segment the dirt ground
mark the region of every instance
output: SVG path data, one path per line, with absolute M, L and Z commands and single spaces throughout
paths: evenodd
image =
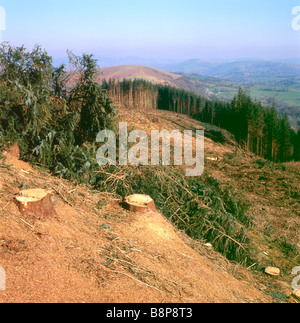
M 0 303 L 81 303 L 249 303 L 266 303 L 279 302 L 266 292 L 267 286 L 279 285 L 278 290 L 291 294 L 290 277 L 284 279 L 270 277 L 226 260 L 223 256 L 179 231 L 160 213 L 131 213 L 121 208 L 115 196 L 106 192 L 94 191 L 85 186 L 77 186 L 70 182 L 53 177 L 45 170 L 34 167 L 8 155 L 0 170 L 0 266 L 6 270 L 6 291 L 0 291 Z M 147 131 L 151 129 L 201 129 L 198 123 L 184 116 L 154 110 L 139 114 L 131 109 L 123 109 L 119 111 L 119 119 L 128 121 L 129 126 Z M 14 202 L 14 197 L 24 188 L 38 188 L 51 189 L 53 193 L 53 202 L 58 215 L 54 218 L 41 220 L 31 217 L 23 218 Z M 254 191 L 247 196 L 255 201 L 254 208 L 264 208 L 264 212 L 269 214 L 269 218 L 261 219 L 256 230 L 265 230 L 266 224 L 270 222 L 284 224 L 280 211 L 280 205 L 268 205 L 266 191 Z M 238 166 L 212 162 L 209 165 L 220 178 L 225 181 L 232 179 L 244 185 L 251 185 L 252 178 Z M 221 144 L 206 138 L 205 144 L 206 156 L 221 158 L 226 153 L 232 153 L 235 149 L 229 144 Z M 293 220 L 294 236 L 298 231 L 299 223 L 294 216 Z M 281 225 L 284 232 L 293 232 L 288 228 Z M 298 302 L 293 297 L 290 302 Z M 245 178 L 240 181 L 241 173 Z M 293 201 L 293 208 L 297 207 Z
M 268 302 L 273 301 L 258 290 L 249 271 L 238 266 L 234 269 L 236 278 L 232 275 L 233 265 L 218 254 L 191 240 L 184 234 L 178 231 L 159 213 L 130 213 L 122 209 L 109 194 L 90 191 L 83 187 L 76 187 L 72 184 L 52 177 L 44 171 L 38 170 L 25 163 L 10 157 L 5 163 L 14 165 L 0 170 L 0 192 L 1 196 L 0 211 L 1 228 L 0 235 L 0 266 L 6 270 L 6 291 L 0 291 L 0 303 L 31 302 L 86 302 L 109 303 L 122 302 L 137 303 L 186 302 L 190 303 L 207 302 Z M 30 218 L 23 218 L 13 200 L 21 187 L 40 188 L 52 188 L 54 204 L 58 214 L 56 218 L 41 220 Z M 109 202 L 101 209 L 96 208 L 99 201 Z

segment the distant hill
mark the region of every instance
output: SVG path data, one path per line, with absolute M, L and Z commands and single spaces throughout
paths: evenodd
M 182 76 L 167 72 L 150 67 L 138 65 L 123 65 L 121 66 L 117 66 L 109 67 L 101 69 L 101 74 L 98 75 L 97 80 L 100 81 L 104 79 L 108 80 L 111 79 L 119 80 L 128 79 L 134 80 L 135 79 L 142 79 L 146 80 L 155 84 L 163 84 L 172 86 L 176 86 L 176 81 Z
M 195 59 L 187 61 L 183 65 L 173 65 L 174 69 L 177 66 L 177 74 L 146 66 L 138 65 L 123 65 L 103 68 L 98 76 L 98 81 L 113 79 L 119 80 L 128 79 L 143 79 L 155 84 L 159 84 L 172 86 L 190 91 L 207 98 L 226 100 L 231 100 L 241 86 L 248 91 L 253 99 L 261 101 L 264 104 L 271 105 L 274 101 L 278 110 L 282 114 L 287 113 L 294 128 L 297 129 L 300 125 L 300 66 L 291 64 L 274 62 L 260 61 L 243 61 L 227 63 L 222 63 L 218 61 L 208 61 Z M 195 72 L 179 72 L 198 70 L 207 70 L 201 75 Z
M 277 59 L 271 60 L 275 62 L 287 63 L 291 64 L 300 65 L 300 58 L 286 58 L 284 59 Z
M 242 83 L 258 83 L 272 81 L 279 81 L 283 78 L 290 78 L 300 77 L 300 60 L 295 59 L 285 60 L 281 62 L 279 61 L 251 60 L 243 60 L 227 62 L 223 62 L 216 60 L 191 59 L 177 64 L 169 64 L 160 67 L 168 72 L 179 73 L 194 73 L 207 76 L 211 76 Z
M 206 75 L 209 71 L 213 69 L 223 65 L 223 64 L 217 61 L 200 59 L 191 59 L 175 64 L 168 64 L 164 66 L 161 66 L 161 68 L 171 72 L 178 73 L 194 73 Z
M 236 62 L 228 63 L 216 66 L 208 70 L 203 74 L 218 77 L 233 81 L 246 83 L 251 82 L 257 83 L 263 80 L 267 80 L 278 79 L 285 77 L 293 78 L 294 77 L 300 77 L 300 66 L 298 65 L 285 63 L 266 61 L 238 61 Z
M 97 81 L 100 82 L 105 79 L 108 81 L 110 79 L 120 80 L 127 79 L 133 80 L 136 79 L 142 79 L 150 82 L 156 84 L 166 85 L 184 89 L 188 91 L 194 92 L 205 97 L 208 97 L 206 88 L 206 84 L 200 80 L 194 79 L 189 76 L 181 75 L 168 72 L 154 68 L 145 66 L 137 65 L 123 65 L 119 66 L 108 67 L 101 69 L 101 73 L 97 77 Z
M 251 60 L 227 62 L 222 62 L 218 60 L 191 59 L 179 63 L 163 64 L 155 64 L 150 67 L 142 65 L 125 65 L 103 68 L 102 70 L 104 77 L 101 76 L 101 79 L 110 77 L 118 79 L 129 78 L 140 78 L 148 80 L 154 83 L 164 84 L 178 86 L 188 90 L 193 90 L 200 94 L 204 94 L 202 86 L 206 87 L 206 84 L 196 84 L 199 79 L 192 78 L 192 83 L 188 74 L 195 74 L 217 78 L 241 84 L 255 84 L 285 87 L 296 84 L 297 89 L 300 81 L 300 65 L 275 61 L 255 60 Z M 291 62 L 297 62 L 294 58 Z

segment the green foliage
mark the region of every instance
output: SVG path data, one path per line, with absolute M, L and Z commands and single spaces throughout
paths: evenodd
M 0 157 L 1 165 L 0 163 L 0 168 L 3 168 L 8 169 L 12 166 L 14 165 L 7 165 L 5 159 L 5 158 Z
M 251 240 L 246 231 L 255 225 L 255 217 L 248 213 L 250 204 L 242 195 L 237 193 L 232 186 L 221 183 L 218 179 L 207 174 L 199 178 L 188 178 L 184 176 L 182 172 L 174 168 L 168 169 L 162 167 L 124 168 L 108 167 L 98 174 L 99 178 L 97 181 L 98 189 L 113 192 L 123 197 L 132 194 L 137 193 L 150 195 L 154 199 L 159 210 L 179 228 L 195 239 L 203 239 L 212 243 L 215 249 L 225 255 L 228 259 L 244 263 L 249 263 L 252 257 L 251 252 Z
M 284 303 L 284 301 L 285 303 L 288 297 L 287 295 L 281 292 L 271 292 L 270 295 L 272 297 L 275 299 L 280 301 Z
M 110 129 L 113 127 L 112 116 L 114 109 L 112 101 L 107 96 L 103 95 L 101 86 L 100 86 L 93 80 L 98 69 L 96 60 L 93 59 L 93 55 L 87 55 L 85 54 L 81 57 L 77 57 L 69 51 L 70 61 L 79 77 L 79 81 L 70 93 L 68 100 L 69 105 L 77 104 L 79 103 L 81 107 L 80 112 L 80 119 L 77 131 L 77 144 L 81 145 L 85 142 L 91 143 L 95 141 L 96 137 L 100 130 L 105 129 Z
M 261 157 L 277 162 L 289 161 L 293 159 L 300 160 L 299 153 L 300 149 L 299 136 L 293 130 L 287 117 L 278 114 L 274 105 L 266 107 L 263 107 L 261 103 L 252 100 L 249 93 L 240 88 L 237 93 L 230 102 L 213 100 L 208 99 L 187 91 L 180 89 L 162 85 L 154 85 L 146 81 L 140 80 L 125 80 L 121 82 L 109 81 L 103 81 L 104 88 L 115 101 L 125 106 L 134 106 L 166 110 L 188 115 L 202 122 L 208 123 L 227 130 L 234 135 L 237 142 L 241 147 L 250 151 Z M 210 131 L 211 139 L 220 142 L 225 141 L 221 133 L 214 133 Z
M 255 223 L 255 219 L 248 211 L 249 203 L 228 184 L 223 184 L 217 179 L 206 174 L 200 178 L 186 178 L 181 171 L 171 168 L 118 168 L 109 166 L 99 169 L 96 159 L 96 135 L 101 129 L 113 129 L 115 111 L 112 102 L 95 81 L 97 66 L 93 56 L 85 55 L 78 57 L 69 52 L 71 73 L 67 73 L 64 65 L 57 68 L 52 67 L 52 58 L 38 46 L 28 53 L 24 47 L 14 48 L 4 43 L 0 49 L 0 148 L 10 143 L 18 142 L 25 160 L 37 163 L 49 169 L 56 175 L 60 177 L 91 185 L 95 188 L 124 196 L 134 193 L 151 194 L 162 213 L 193 238 L 206 240 L 212 243 L 216 249 L 224 254 L 228 259 L 246 263 L 251 259 L 251 240 L 247 232 Z M 238 127 L 235 135 L 245 142 L 246 138 L 253 148 L 262 147 L 262 142 L 256 146 L 248 138 L 249 133 L 254 136 L 260 126 L 255 128 L 250 121 L 267 116 L 272 120 L 272 116 L 255 104 L 241 90 L 232 105 L 204 99 L 184 91 L 163 86 L 155 86 L 138 80 L 120 83 L 110 82 L 104 84 L 105 90 L 122 101 L 138 106 L 157 107 L 191 115 L 198 115 L 200 119 L 219 126 L 223 123 L 230 128 L 230 119 L 234 113 L 237 121 L 247 126 L 246 130 Z M 289 130 L 287 119 L 274 118 L 278 121 L 275 128 L 270 127 L 269 136 L 277 126 L 286 140 L 278 141 L 275 146 L 279 144 L 278 156 L 287 159 L 290 153 L 288 146 L 291 139 L 297 140 Z M 266 167 L 261 162 L 257 167 Z M 3 161 L 1 167 L 7 167 Z M 271 148 L 271 155 L 276 149 Z
M 66 72 L 64 64 L 56 69 L 52 65 L 52 58 L 37 45 L 31 52 L 27 52 L 24 46 L 15 48 L 6 43 L 2 43 L 0 50 L 0 144 L 18 142 L 22 149 L 23 158 L 29 161 L 35 162 L 47 167 L 60 176 L 81 181 L 86 181 L 85 174 L 88 168 L 96 166 L 94 144 L 97 133 L 104 128 L 108 129 L 112 128 L 115 110 L 110 99 L 103 94 L 101 87 L 94 80 L 97 69 L 96 61 L 91 56 L 85 55 L 77 57 L 70 53 L 70 63 L 73 68 L 72 74 Z M 74 88 L 68 90 L 71 76 L 75 76 L 76 82 L 72 84 Z
M 35 46 L 32 52 L 27 52 L 24 46 L 15 48 L 4 42 L 1 45 L 0 52 L 1 60 L 0 58 L 1 76 L 4 81 L 10 83 L 16 83 L 29 89 L 29 86 L 35 90 L 43 84 L 49 84 L 51 80 L 52 62 L 52 58 L 48 55 L 46 51 L 42 50 L 40 46 Z
M 297 258 L 299 257 L 298 250 L 297 246 L 290 243 L 290 241 L 289 243 L 285 237 L 281 237 L 275 240 L 278 244 L 281 250 L 286 256 L 291 257 Z

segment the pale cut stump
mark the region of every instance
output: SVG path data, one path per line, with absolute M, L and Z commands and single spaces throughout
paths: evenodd
M 27 189 L 29 190 L 24 190 L 20 192 L 20 196 L 15 197 L 15 201 L 23 217 L 32 216 L 40 219 L 51 218 L 55 217 L 57 214 L 54 207 L 52 200 L 52 191 L 48 190 L 40 189 Z
M 157 212 L 154 200 L 149 196 L 147 195 L 135 194 L 125 198 L 123 202 L 121 204 L 125 209 L 131 212 Z
M 281 272 L 279 268 L 275 267 L 268 267 L 265 269 L 265 273 L 269 274 L 267 275 L 276 276 L 280 276 Z
M 296 290 L 294 291 L 293 291 L 292 295 L 298 299 L 299 301 L 300 299 L 300 290 Z

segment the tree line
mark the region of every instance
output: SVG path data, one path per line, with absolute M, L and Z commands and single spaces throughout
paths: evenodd
M 83 167 L 80 172 L 84 174 L 85 156 L 91 156 L 97 133 L 104 129 L 113 129 L 115 109 L 113 103 L 142 108 L 162 109 L 188 115 L 200 121 L 218 126 L 227 130 L 234 135 L 238 144 L 261 157 L 277 162 L 300 160 L 300 131 L 296 132 L 292 129 L 287 116 L 283 116 L 278 113 L 275 106 L 264 106 L 260 103 L 252 100 L 249 94 L 240 88 L 231 102 L 212 100 L 184 90 L 164 85 L 156 85 L 143 80 L 103 81 L 102 86 L 95 81 L 98 70 L 97 61 L 90 55 L 76 56 L 69 52 L 70 67 L 67 71 L 65 66 L 54 67 L 51 58 L 46 51 L 37 46 L 30 52 L 23 47 L 13 47 L 3 42 L 0 47 L 0 148 L 8 142 L 20 142 L 24 157 L 48 166 L 58 173 L 67 172 L 72 168 L 77 169 L 78 163 Z
M 103 79 L 102 88 L 112 100 L 118 104 L 126 106 L 133 106 L 141 108 L 149 108 L 166 110 L 188 115 L 202 122 L 212 124 L 227 130 L 233 134 L 238 144 L 259 156 L 275 162 L 283 162 L 293 160 L 300 161 L 300 129 L 297 133 L 292 128 L 287 115 L 282 115 L 277 112 L 275 104 L 268 106 L 264 106 L 259 102 L 252 100 L 249 94 L 241 88 L 231 101 L 211 100 L 188 91 L 165 85 L 156 85 L 144 80 L 128 80 L 118 81 L 110 79 L 109 81 Z

